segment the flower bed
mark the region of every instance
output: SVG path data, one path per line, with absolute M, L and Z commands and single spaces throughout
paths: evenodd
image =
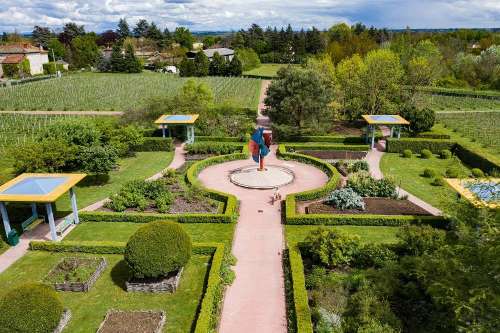
M 114 333 L 118 332 L 123 333 L 130 333 L 145 332 L 158 333 L 162 332 L 164 326 L 166 321 L 166 317 L 164 311 L 131 311 L 109 310 L 106 315 L 97 332 L 98 333 Z
M 49 273 L 46 277 L 45 281 L 52 284 L 56 291 L 88 292 L 107 266 L 106 260 L 103 258 L 68 257 L 61 260 Z
M 298 153 L 311 156 L 317 158 L 324 160 L 338 160 L 343 159 L 347 160 L 362 159 L 366 157 L 367 151 L 340 151 L 334 150 L 330 151 L 326 150 L 327 151 L 321 150 L 299 150 Z
M 338 209 L 321 201 L 312 202 L 312 203 L 301 202 L 299 206 L 305 206 L 305 210 L 307 214 L 369 214 L 392 215 L 431 215 L 430 213 L 411 202 L 407 200 L 401 200 L 386 198 L 363 198 L 365 205 L 365 210 L 349 209 L 344 210 Z

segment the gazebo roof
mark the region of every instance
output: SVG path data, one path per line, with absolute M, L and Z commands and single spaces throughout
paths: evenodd
M 158 118 L 155 122 L 155 124 L 176 125 L 191 125 L 195 123 L 199 116 L 198 114 L 193 114 L 189 115 L 163 115 Z
M 398 115 L 362 115 L 363 119 L 370 125 L 409 125 L 410 123 L 405 119 Z
M 35 173 L 24 173 L 0 186 L 0 202 L 35 202 L 46 203 L 55 202 L 58 198 L 84 178 L 87 174 L 73 174 L 57 173 L 53 174 Z

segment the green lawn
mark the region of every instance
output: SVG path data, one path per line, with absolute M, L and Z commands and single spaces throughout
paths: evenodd
M 260 77 L 260 76 L 267 77 L 277 77 L 277 72 L 280 68 L 290 66 L 297 66 L 299 65 L 277 64 L 263 64 L 257 68 L 247 71 L 244 72 L 243 75 L 253 76 Z
M 122 185 L 127 182 L 136 179 L 145 179 L 153 175 L 167 167 L 173 158 L 173 152 L 138 152 L 136 156 L 119 160 L 120 168 L 110 173 L 110 179 L 107 184 L 100 186 L 77 186 L 76 190 L 78 205 L 80 209 L 105 198 L 119 191 Z M 67 211 L 71 210 L 69 196 L 65 195 L 56 202 L 57 211 Z
M 188 79 L 207 83 L 212 89 L 216 103 L 231 102 L 240 107 L 257 108 L 261 85 L 261 81 L 253 78 L 228 77 L 182 78 L 176 75 L 170 75 L 145 71 L 139 74 L 99 73 L 82 73 L 65 75 L 61 78 L 34 82 L 8 88 L 0 89 L 0 110 L 50 110 L 63 111 L 67 110 L 76 111 L 82 110 L 107 111 L 125 111 L 132 108 L 141 108 L 148 104 L 152 98 L 164 96 L 172 96 L 176 94 Z
M 65 332 L 78 333 L 94 333 L 103 319 L 108 309 L 139 310 L 165 310 L 167 319 L 164 332 L 190 332 L 202 298 L 206 276 L 210 265 L 210 256 L 193 255 L 185 268 L 180 283 L 179 289 L 174 294 L 164 293 L 128 293 L 123 289 L 125 281 L 129 276 L 128 267 L 123 259 L 123 255 L 98 255 L 106 258 L 108 266 L 91 290 L 87 293 L 73 292 L 59 292 L 64 306 L 72 310 L 72 317 Z M 53 253 L 38 251 L 34 251 L 27 254 L 0 275 L 0 297 L 13 286 L 23 283 L 41 281 L 61 258 L 69 256 L 84 256 L 84 254 L 62 253 Z
M 446 209 L 452 206 L 456 199 L 456 192 L 448 186 L 435 186 L 431 185 L 432 179 L 420 176 L 426 168 L 434 169 L 439 174 L 444 175 L 446 168 L 451 167 L 459 169 L 462 173 L 461 176 L 467 176 L 469 172 L 467 168 L 461 163 L 459 159 L 454 157 L 450 159 L 441 159 L 435 156 L 429 159 L 423 159 L 416 156 L 409 158 L 404 158 L 399 155 L 401 154 L 387 153 L 383 155 L 380 166 L 384 176 L 393 178 L 400 187 L 437 208 L 446 211 Z
M 397 242 L 396 235 L 399 227 L 373 226 L 334 226 L 298 225 L 285 225 L 286 238 L 288 243 L 294 243 L 303 241 L 311 231 L 320 227 L 337 230 L 341 230 L 351 234 L 359 235 L 362 242 L 391 243 Z
M 73 241 L 111 241 L 126 242 L 135 231 L 145 224 L 139 223 L 117 222 L 87 222 L 79 224 L 64 240 Z M 229 224 L 195 223 L 193 224 L 183 223 L 182 226 L 191 237 L 193 242 L 218 242 L 227 244 L 230 247 L 234 231 L 235 224 Z

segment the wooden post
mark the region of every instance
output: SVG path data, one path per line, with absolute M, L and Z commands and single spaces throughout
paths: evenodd
M 50 230 L 52 240 L 55 241 L 57 240 L 57 236 L 54 218 L 52 207 L 51 203 L 46 203 L 46 208 L 48 219 Z
M 79 220 L 77 204 L 76 197 L 76 193 L 74 192 L 74 188 L 70 188 L 69 192 L 71 203 L 73 214 L 74 222 L 75 224 L 79 224 Z
M 6 207 L 4 202 L 0 202 L 0 212 L 2 216 L 3 224 L 6 235 L 7 237 L 11 230 L 9 218 L 8 216 Z

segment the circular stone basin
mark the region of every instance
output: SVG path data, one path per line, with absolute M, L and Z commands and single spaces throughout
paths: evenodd
M 256 189 L 270 189 L 283 186 L 292 183 L 295 177 L 293 171 L 287 168 L 278 166 L 268 165 L 263 171 L 259 171 L 257 166 L 250 166 L 237 169 L 231 172 L 230 177 L 230 181 L 235 184 L 242 187 Z

